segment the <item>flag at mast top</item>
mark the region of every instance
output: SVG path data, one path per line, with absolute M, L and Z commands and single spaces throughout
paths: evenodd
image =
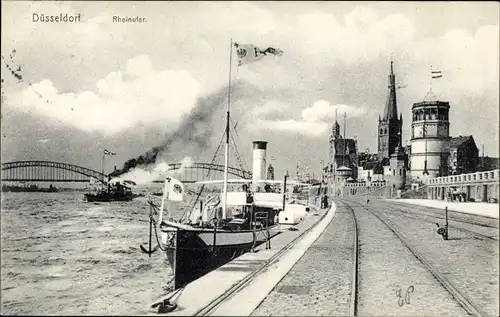
M 282 49 L 270 47 L 266 49 L 262 49 L 252 44 L 244 44 L 234 43 L 238 57 L 238 66 L 242 66 L 242 65 L 258 61 L 269 55 L 281 56 L 283 53 Z
M 442 76 L 442 71 L 431 70 L 431 75 L 433 79 L 441 78 Z

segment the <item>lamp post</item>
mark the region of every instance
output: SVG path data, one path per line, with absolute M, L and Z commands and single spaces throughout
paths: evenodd
M 287 179 L 289 176 L 288 170 L 287 170 L 284 176 L 283 189 L 283 212 L 285 211 L 286 195 Z

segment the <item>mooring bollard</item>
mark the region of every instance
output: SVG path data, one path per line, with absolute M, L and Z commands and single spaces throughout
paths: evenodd
M 439 227 L 438 228 L 437 233 L 441 235 L 443 235 L 442 236 L 444 240 L 448 240 L 448 208 L 446 205 L 445 210 L 445 223 L 444 227 L 440 227 L 438 223 L 435 224 Z

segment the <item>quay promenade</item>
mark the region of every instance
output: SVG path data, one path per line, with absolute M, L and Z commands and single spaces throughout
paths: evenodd
M 256 316 L 271 315 L 308 315 L 339 316 L 354 315 L 439 316 L 443 315 L 466 316 L 470 314 L 481 316 L 498 316 L 498 290 L 498 220 L 450 212 L 450 238 L 446 241 L 437 234 L 434 222 L 444 222 L 438 214 L 443 210 L 431 208 L 416 211 L 412 206 L 381 200 L 366 204 L 366 200 L 337 200 L 335 217 L 326 230 L 252 314 Z M 358 239 L 358 259 L 353 259 L 354 218 L 356 220 Z M 353 281 L 353 273 L 357 271 L 357 281 Z M 353 269 L 354 262 L 358 268 Z
M 316 210 L 297 226 L 298 231 L 286 231 L 273 242 L 271 250 L 262 249 L 255 253 L 246 254 L 196 281 L 179 296 L 173 299 L 179 306 L 171 315 L 256 316 L 271 315 L 290 316 L 295 315 L 336 316 L 357 315 L 361 316 L 382 315 L 413 316 L 431 315 L 478 316 L 498 316 L 499 268 L 499 245 L 498 218 L 449 210 L 449 235 L 446 241 L 437 231 L 436 223 L 443 226 L 445 221 L 442 206 L 429 207 L 415 205 L 418 201 L 405 203 L 401 200 L 372 200 L 360 199 L 336 199 L 329 210 Z M 492 205 L 498 208 L 498 204 L 475 203 L 477 207 Z
M 441 200 L 421 199 L 387 199 L 387 201 L 390 201 L 396 204 L 408 204 L 420 206 L 431 207 L 429 210 L 441 211 L 448 207 L 448 209 L 457 212 L 462 212 L 462 213 L 479 215 L 499 219 L 499 203 L 469 202 L 450 202 Z

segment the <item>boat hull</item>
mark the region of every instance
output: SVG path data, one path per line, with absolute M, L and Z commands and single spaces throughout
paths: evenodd
M 112 195 L 92 194 L 85 194 L 85 197 L 88 202 L 101 202 L 122 201 L 130 201 L 134 199 L 136 195 Z
M 173 246 L 167 247 L 166 254 L 168 260 L 174 271 L 174 288 L 178 289 L 229 262 L 242 254 L 250 251 L 254 245 L 254 233 L 251 231 L 229 231 L 217 232 L 216 236 L 212 231 L 195 231 L 179 229 L 175 233 L 174 239 L 177 247 Z M 267 230 L 257 230 L 255 233 L 255 246 L 259 245 L 266 242 Z M 269 227 L 269 235 L 271 238 L 279 233 L 276 226 Z

